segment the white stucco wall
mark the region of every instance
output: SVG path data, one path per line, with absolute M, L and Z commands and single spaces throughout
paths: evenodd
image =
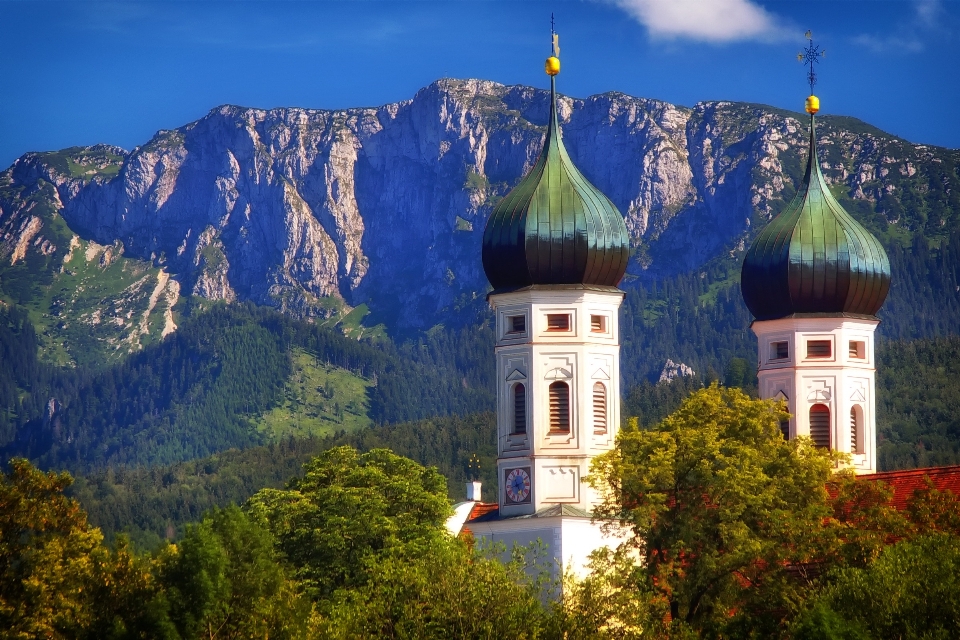
M 499 502 L 503 516 L 530 514 L 555 504 L 570 504 L 589 511 L 596 500 L 592 490 L 581 480 L 589 473 L 590 458 L 613 448 L 620 421 L 619 342 L 618 310 L 623 298 L 622 292 L 569 289 L 542 290 L 538 289 L 490 296 L 497 323 L 498 478 L 501 487 Z M 569 384 L 570 432 L 550 432 L 549 387 L 555 380 Z M 515 504 L 505 498 L 505 477 L 514 468 L 530 469 L 531 495 L 528 504 Z M 514 434 L 514 386 L 522 382 L 526 391 L 526 433 Z M 604 386 L 606 398 L 605 430 L 597 433 L 592 401 L 594 385 L 598 382 Z M 546 325 L 549 314 L 570 315 L 571 321 L 568 331 L 550 331 Z M 511 317 L 524 316 L 525 331 L 511 332 Z M 591 316 L 602 317 L 603 331 L 597 331 L 591 327 Z
M 784 397 L 793 416 L 790 421 L 790 438 L 810 435 L 810 408 L 815 404 L 822 404 L 830 408 L 831 426 L 831 449 L 851 454 L 851 465 L 857 474 L 875 473 L 877 469 L 876 454 L 877 441 L 876 422 L 874 333 L 879 321 L 874 320 L 836 317 L 820 318 L 791 318 L 753 322 L 752 329 L 758 338 L 758 375 L 760 396 L 765 399 Z M 859 453 L 851 447 L 851 410 L 858 407 L 862 441 Z M 831 345 L 830 357 L 809 357 L 807 353 L 808 341 L 827 340 Z M 788 357 L 776 359 L 773 344 L 784 341 L 788 343 Z M 856 356 L 850 354 L 850 342 L 862 345 Z

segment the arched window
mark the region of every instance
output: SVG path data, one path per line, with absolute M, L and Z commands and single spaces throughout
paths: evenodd
M 784 439 L 785 440 L 789 440 L 790 430 L 790 424 L 789 420 L 780 420 L 779 425 L 780 431 Z
M 550 430 L 558 432 L 569 432 L 570 428 L 569 409 L 569 387 L 566 382 L 556 381 L 549 385 L 549 402 Z
M 830 426 L 831 422 L 830 411 L 826 405 L 820 404 L 815 404 L 810 409 L 809 417 L 810 429 L 810 435 L 816 447 L 826 448 L 830 448 L 831 437 L 830 436 Z
M 856 454 L 860 454 L 864 453 L 864 424 L 862 408 L 858 405 L 854 405 L 851 409 L 850 414 L 850 429 L 851 447 L 850 452 Z
M 602 382 L 596 382 L 593 387 L 593 412 L 594 434 L 605 434 L 607 431 L 607 407 L 606 388 Z
M 526 407 L 525 386 L 521 383 L 517 383 L 513 388 L 513 398 L 514 402 L 513 407 L 513 434 L 526 434 Z

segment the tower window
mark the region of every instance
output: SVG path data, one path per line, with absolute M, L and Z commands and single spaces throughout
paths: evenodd
M 550 430 L 556 432 L 564 432 L 569 433 L 570 429 L 569 410 L 569 387 L 566 382 L 556 381 L 549 385 L 549 402 Z
M 596 333 L 607 333 L 606 323 L 606 317 L 601 315 L 591 315 L 591 332 Z
M 547 331 L 570 331 L 570 314 L 547 314 Z
M 593 411 L 594 433 L 599 435 L 607 433 L 607 408 L 606 389 L 603 383 L 597 381 L 593 387 Z
M 863 431 L 864 423 L 862 409 L 856 405 L 851 408 L 850 415 L 850 423 L 851 453 L 858 454 L 864 453 L 864 440 Z
M 787 359 L 789 356 L 789 343 L 786 341 L 771 342 L 770 359 Z
M 861 341 L 849 341 L 849 357 L 855 359 L 865 359 L 865 343 Z
M 785 440 L 789 440 L 789 424 L 790 426 L 789 420 L 780 420 L 779 425 L 780 431 L 784 439 Z
M 507 320 L 508 327 L 507 334 L 521 334 L 526 332 L 526 317 L 523 315 L 519 315 L 515 316 L 509 316 Z
M 810 436 L 813 441 L 815 446 L 822 448 L 830 448 L 830 427 L 831 421 L 830 410 L 826 405 L 820 404 L 815 404 L 810 409 L 809 416 L 810 432 Z
M 832 354 L 832 345 L 830 340 L 811 340 L 807 342 L 807 358 L 829 358 Z
M 526 404 L 525 387 L 523 383 L 518 383 L 513 388 L 514 395 L 513 434 L 526 434 Z

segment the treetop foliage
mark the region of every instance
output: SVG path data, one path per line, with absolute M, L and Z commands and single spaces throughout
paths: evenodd
M 377 449 L 361 454 L 351 447 L 341 446 L 322 453 L 305 466 L 304 477 L 293 480 L 284 490 L 264 489 L 251 498 L 248 504 L 251 512 L 269 524 L 280 548 L 298 569 L 297 576 L 314 599 L 329 597 L 338 589 L 362 586 L 366 581 L 370 566 L 389 556 L 413 558 L 426 556 L 436 543 L 450 510 L 445 480 L 434 468 L 427 468 L 385 449 Z
M 82 588 L 94 579 L 96 558 L 91 557 L 102 541 L 101 533 L 87 524 L 86 515 L 75 501 L 64 496 L 63 491 L 72 481 L 66 473 L 44 473 L 33 468 L 25 459 L 15 459 L 8 462 L 9 470 L 0 477 L 0 628 L 6 629 L 7 637 L 30 638 L 54 635 L 57 630 L 74 628 L 83 625 L 88 615 L 89 594 Z
M 952 578 L 960 536 L 960 497 L 928 486 L 911 496 L 904 511 L 893 511 L 888 488 L 845 474 L 832 474 L 834 458 L 803 440 L 787 443 L 778 432 L 783 406 L 751 399 L 738 390 L 713 385 L 692 394 L 680 408 L 649 430 L 625 429 L 618 450 L 604 456 L 592 476 L 607 498 L 599 514 L 625 522 L 629 543 L 593 558 L 593 573 L 583 581 L 565 580 L 563 602 L 548 605 L 543 586 L 520 560 L 502 564 L 503 550 L 471 546 L 446 534 L 444 520 L 449 511 L 445 480 L 437 471 L 383 449 L 332 448 L 313 459 L 284 489 L 262 490 L 242 508 L 215 509 L 187 528 L 182 539 L 149 555 L 136 555 L 122 536 L 109 549 L 75 502 L 63 495 L 69 476 L 44 473 L 17 459 L 0 483 L 0 620 L 9 637 L 194 639 L 264 637 L 287 638 L 693 638 L 697 637 L 904 638 L 952 637 L 956 632 L 960 582 Z M 920 602 L 934 579 L 936 602 Z
M 757 585 L 774 581 L 782 584 L 782 598 L 798 597 L 784 579 L 785 564 L 807 562 L 817 556 L 818 532 L 828 513 L 825 487 L 836 459 L 804 438 L 785 442 L 777 425 L 788 416 L 782 404 L 752 399 L 740 390 L 713 385 L 692 394 L 680 407 L 652 430 L 627 429 L 622 432 L 617 449 L 601 456 L 594 462 L 593 483 L 605 498 L 596 512 L 599 517 L 624 523 L 631 529 L 630 543 L 639 550 L 652 580 L 665 592 L 673 617 L 701 629 L 720 624 L 744 606 L 744 599 Z

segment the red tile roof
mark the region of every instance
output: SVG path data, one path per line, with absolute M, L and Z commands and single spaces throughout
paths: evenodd
M 858 479 L 870 481 L 882 481 L 894 490 L 890 505 L 899 510 L 904 509 L 910 497 L 919 489 L 927 488 L 926 478 L 929 478 L 935 488 L 940 491 L 950 490 L 954 495 L 960 496 L 960 465 L 886 472 L 861 475 Z
M 460 531 L 459 536 L 469 540 L 473 538 L 473 531 L 468 527 L 469 523 L 480 517 L 499 510 L 499 503 L 491 503 L 475 502 Z
M 494 511 L 497 511 L 499 507 L 499 503 L 490 503 L 476 502 L 466 520 L 468 523 L 480 517 L 488 514 Z

